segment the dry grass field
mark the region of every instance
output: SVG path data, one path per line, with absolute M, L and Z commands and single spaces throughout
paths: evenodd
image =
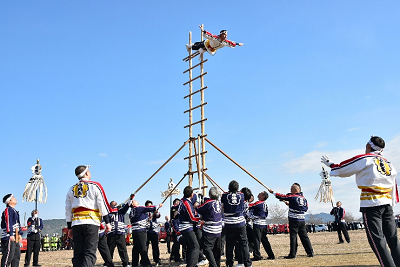
M 379 265 L 373 253 L 368 244 L 364 230 L 349 231 L 351 243 L 337 244 L 338 240 L 336 232 L 323 232 L 311 234 L 309 236 L 314 249 L 315 255 L 313 258 L 307 258 L 304 250 L 299 242 L 298 254 L 296 259 L 285 259 L 282 257 L 287 255 L 289 251 L 289 236 L 284 234 L 274 235 L 268 236 L 275 254 L 276 260 L 266 260 L 253 262 L 253 267 L 270 266 L 286 266 L 290 267 L 307 266 L 327 266 L 331 267 L 342 266 L 348 267 L 353 266 L 366 266 L 370 267 Z M 51 267 L 56 266 L 58 267 L 71 266 L 72 251 L 55 251 L 53 252 L 40 252 L 39 263 L 44 267 Z M 166 252 L 166 243 L 160 243 L 162 266 L 178 266 L 178 264 L 168 262 L 169 255 Z M 122 266 L 117 251 L 115 251 L 114 258 L 114 263 L 118 266 Z M 99 254 L 96 266 L 102 267 L 103 262 Z M 131 259 L 131 246 L 128 246 L 128 254 Z M 23 262 L 24 254 L 22 254 L 20 266 L 23 266 Z M 223 258 L 220 266 L 225 266 L 225 258 Z M 267 257 L 264 250 L 262 256 Z M 398 234 L 400 238 L 400 230 Z

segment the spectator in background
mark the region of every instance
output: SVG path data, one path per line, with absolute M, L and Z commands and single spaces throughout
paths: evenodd
M 344 220 L 345 214 L 345 210 L 343 209 L 341 201 L 339 201 L 336 203 L 336 207 L 333 208 L 330 213 L 332 215 L 335 217 L 335 223 L 337 227 L 337 231 L 339 240 L 339 244 L 344 243 L 344 241 L 342 236 L 342 232 L 347 242 L 350 243 L 350 238 L 347 229 L 345 219 Z
M 166 231 L 166 235 L 167 251 L 169 255 L 171 252 L 170 242 L 171 238 L 171 228 L 169 218 L 168 216 L 165 216 L 165 220 L 166 220 L 164 225 L 165 233 Z

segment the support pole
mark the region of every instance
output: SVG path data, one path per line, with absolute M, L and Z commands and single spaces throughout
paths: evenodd
M 174 191 L 183 180 L 189 173 L 188 172 L 184 174 L 184 175 L 180 180 L 170 192 L 165 198 L 162 202 L 163 205 L 165 202 L 168 198 L 169 197 L 171 196 Z
M 193 77 L 192 69 L 192 57 L 190 57 L 192 51 L 190 49 L 189 54 L 189 58 L 190 56 L 189 63 L 189 96 L 190 94 L 189 101 L 189 141 L 193 136 L 193 126 L 192 128 L 193 122 L 193 85 L 192 81 Z M 189 145 L 189 150 L 188 169 L 189 175 L 188 182 L 189 186 L 192 186 L 193 177 L 192 170 L 192 160 L 191 156 L 193 155 L 192 147 L 193 146 Z M 192 43 L 192 32 L 189 32 L 189 45 L 193 44 Z
M 190 141 L 190 139 L 188 139 L 171 157 L 159 168 L 156 172 L 141 185 L 134 193 L 135 194 L 140 191 L 140 189 L 150 181 L 164 166 L 168 164 L 171 159 L 183 149 L 183 147 L 187 145 Z M 124 203 L 127 203 L 130 199 L 129 197 Z
M 213 185 L 214 187 L 215 185 L 223 192 L 225 192 L 225 190 L 214 181 L 216 180 L 214 180 L 205 172 L 203 172 L 204 174 Z
M 241 166 L 236 162 L 220 149 L 211 142 L 206 138 L 204 138 L 206 141 L 221 153 L 230 160 L 236 165 L 240 168 L 255 180 L 268 190 L 271 189 L 265 185 L 258 179 Z

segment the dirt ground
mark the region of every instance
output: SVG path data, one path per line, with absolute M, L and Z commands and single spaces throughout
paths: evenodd
M 327 266 L 331 267 L 342 266 L 348 267 L 353 266 L 365 266 L 369 267 L 376 266 L 380 266 L 367 241 L 364 230 L 358 230 L 354 231 L 349 231 L 351 243 L 338 244 L 337 232 L 322 232 L 309 235 L 315 254 L 314 258 L 308 258 L 299 241 L 298 255 L 296 259 L 283 259 L 289 252 L 289 236 L 284 234 L 274 235 L 268 235 L 272 248 L 276 257 L 276 260 L 265 260 L 253 262 L 253 267 L 270 266 L 287 266 L 291 267 L 306 266 Z M 39 263 L 44 267 L 63 267 L 71 266 L 72 251 L 63 251 L 41 252 L 39 256 Z M 169 254 L 166 253 L 166 243 L 160 243 L 162 266 L 179 266 L 175 263 L 169 263 Z M 122 266 L 117 251 L 115 251 L 114 258 L 114 263 L 118 266 Z M 97 252 L 97 266 L 103 267 L 101 256 Z M 131 251 L 132 247 L 128 245 L 128 253 L 131 260 Z M 24 253 L 22 254 L 20 266 L 23 266 Z M 225 266 L 225 258 L 222 258 L 221 266 Z M 267 256 L 262 248 L 262 253 L 265 259 Z M 152 259 L 150 251 L 149 259 Z M 400 237 L 400 230 L 397 235 Z

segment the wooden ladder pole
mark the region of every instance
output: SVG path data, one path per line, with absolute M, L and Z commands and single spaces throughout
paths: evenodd
M 193 77 L 192 66 L 192 58 L 194 57 L 190 57 L 192 51 L 190 49 L 189 54 L 189 83 L 189 96 L 190 94 L 189 101 L 189 139 L 191 139 L 193 135 L 193 126 L 192 128 L 193 122 L 193 99 L 192 95 L 193 91 L 193 85 L 192 81 Z M 193 179 L 192 168 L 192 157 L 191 157 L 193 154 L 192 147 L 193 146 L 189 145 L 189 154 L 188 165 L 189 179 L 188 177 L 189 182 L 189 186 L 192 186 Z M 189 45 L 193 44 L 192 43 L 192 33 L 190 30 L 189 35 Z
M 204 138 L 206 141 L 221 153 L 235 164 L 250 176 L 258 182 L 268 190 L 271 189 L 265 185 L 258 179 L 245 169 L 236 162 L 220 149 L 206 138 Z
M 205 93 L 203 89 L 200 94 L 201 94 L 201 136 L 205 136 L 205 104 L 204 106 L 205 100 Z M 200 55 L 201 84 L 200 88 L 204 88 L 204 63 L 203 59 L 204 53 Z M 204 138 L 199 138 L 199 152 L 202 152 L 206 151 Z M 201 161 L 202 169 L 206 169 L 206 157 L 205 153 L 201 153 Z M 206 178 L 203 172 L 202 173 L 202 183 L 205 188 L 206 184 Z M 201 41 L 205 40 L 204 39 L 203 32 L 201 29 Z M 203 190 L 203 194 L 205 197 L 206 193 L 206 189 L 204 188 Z M 202 28 L 204 28 L 204 26 L 202 23 Z M 201 140 L 201 145 L 200 143 Z M 199 178 L 200 180 L 200 175 Z
M 200 160 L 200 156 L 198 152 L 197 151 L 196 143 L 196 139 L 192 139 L 192 143 L 194 148 L 194 154 L 197 156 L 195 157 L 197 168 L 197 172 L 199 180 L 199 188 L 202 188 L 201 183 L 200 177 L 201 177 Z

